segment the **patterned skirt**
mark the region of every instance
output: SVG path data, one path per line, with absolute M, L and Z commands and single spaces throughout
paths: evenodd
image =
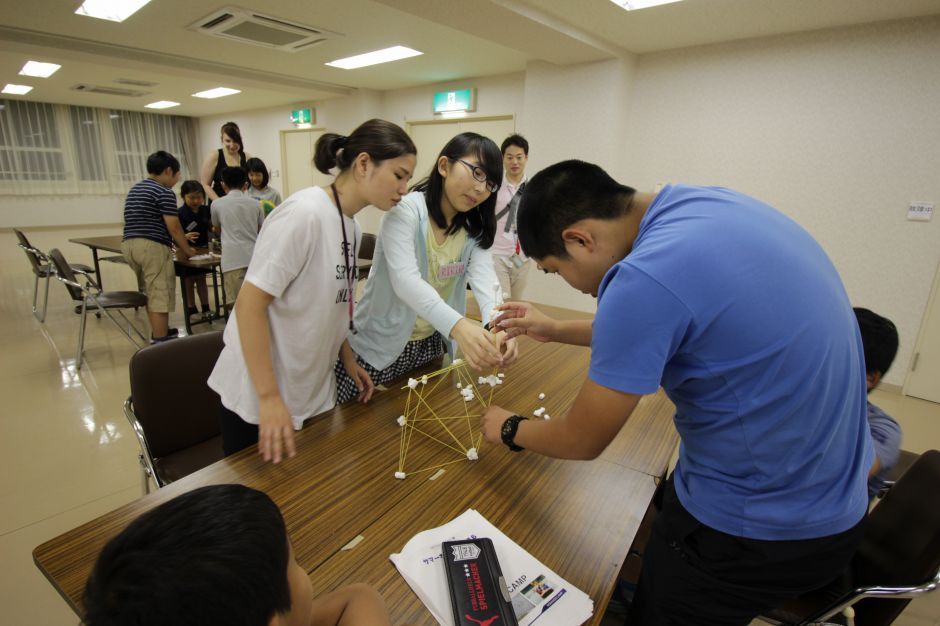
M 391 364 L 383 370 L 377 370 L 357 355 L 357 361 L 360 366 L 367 371 L 375 385 L 384 385 L 403 377 L 410 372 L 442 356 L 446 350 L 446 345 L 442 336 L 438 331 L 431 336 L 421 340 L 409 341 L 401 355 Z M 337 403 L 342 404 L 358 396 L 358 390 L 354 381 L 347 373 L 341 361 L 337 360 L 334 368 L 337 387 Z

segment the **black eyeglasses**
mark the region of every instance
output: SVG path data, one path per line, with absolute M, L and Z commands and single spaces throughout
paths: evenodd
M 499 184 L 488 179 L 486 173 L 482 168 L 478 166 L 460 159 L 449 159 L 452 161 L 460 162 L 470 169 L 473 177 L 476 181 L 485 183 L 486 190 L 490 193 L 496 193 L 499 188 Z

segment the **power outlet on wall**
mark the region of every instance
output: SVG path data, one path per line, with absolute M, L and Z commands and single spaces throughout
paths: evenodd
M 910 202 L 906 219 L 913 221 L 931 221 L 934 205 L 933 203 L 925 202 Z

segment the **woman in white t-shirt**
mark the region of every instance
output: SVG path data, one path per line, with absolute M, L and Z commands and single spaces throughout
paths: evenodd
M 226 456 L 256 443 L 265 460 L 279 461 L 295 454 L 293 431 L 300 429 L 304 420 L 336 405 L 334 364 L 338 356 L 362 401 L 370 399 L 374 385 L 367 372 L 358 364 L 346 338 L 353 321 L 357 253 L 362 234 L 352 216 L 369 204 L 386 211 L 399 202 L 413 173 L 417 159 L 414 143 L 401 128 L 387 121 L 374 119 L 361 124 L 349 137 L 326 133 L 316 143 L 314 162 L 319 171 L 340 170 L 331 186 L 307 188 L 291 195 L 267 217 L 259 234 L 244 284 L 224 333 L 225 345 L 208 383 L 221 396 L 223 445 Z
M 507 365 L 515 359 L 517 350 L 514 340 L 507 341 L 501 354 L 494 334 L 465 317 L 467 283 L 473 291 L 484 323 L 488 323 L 497 301 L 498 283 L 489 250 L 495 237 L 495 194 L 503 177 L 502 156 L 494 141 L 469 131 L 456 136 L 443 148 L 429 176 L 384 216 L 380 227 L 369 278 L 355 314 L 356 333 L 348 338 L 359 362 L 376 384 L 385 384 L 441 356 L 455 342 L 465 360 L 475 369 Z M 358 395 L 356 382 L 342 362 L 336 365 L 339 404 Z

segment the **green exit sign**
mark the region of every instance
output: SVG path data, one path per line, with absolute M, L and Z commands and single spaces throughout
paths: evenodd
M 440 113 L 458 111 L 475 111 L 475 88 L 461 90 L 435 93 L 434 95 L 433 106 L 434 113 Z
M 308 109 L 291 110 L 291 122 L 295 124 L 313 124 L 313 113 L 312 109 L 306 108 Z

